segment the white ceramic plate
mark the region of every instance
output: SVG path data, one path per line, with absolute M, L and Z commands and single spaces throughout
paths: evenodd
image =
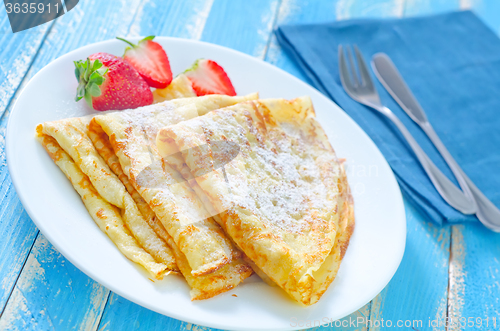
M 146 273 L 123 256 L 105 234 L 100 231 L 87 212 L 78 195 L 62 172 L 57 167 L 34 137 L 37 123 L 84 115 L 91 113 L 83 101 L 76 103 L 74 99 L 77 84 L 74 74 L 73 60 L 82 59 L 95 52 L 107 52 L 121 56 L 125 46 L 123 42 L 112 40 L 86 46 L 60 57 L 35 75 L 20 95 L 12 112 L 7 130 L 7 159 L 10 173 L 17 192 L 27 212 L 44 235 L 68 260 L 93 279 L 118 294 L 140 305 L 165 315 L 188 322 L 221 329 L 256 330 L 261 329 L 284 330 L 305 328 L 307 322 L 323 323 L 347 316 L 367 303 L 383 289 L 395 273 L 403 256 L 406 234 L 405 212 L 400 191 L 390 167 L 369 137 L 335 104 L 313 88 L 282 70 L 247 55 L 223 47 L 196 41 L 159 37 L 157 41 L 162 44 L 169 56 L 173 73 L 178 74 L 187 68 L 198 58 L 213 59 L 224 67 L 240 95 L 258 91 L 263 98 L 274 97 L 293 98 L 304 95 L 311 95 L 318 117 L 339 157 L 347 159 L 349 182 L 354 195 L 356 226 L 352 239 L 336 279 L 318 303 L 305 309 L 291 301 L 282 290 L 266 285 L 255 275 L 232 291 L 204 301 L 190 302 L 188 285 L 180 277 L 170 276 L 155 284 L 148 279 Z

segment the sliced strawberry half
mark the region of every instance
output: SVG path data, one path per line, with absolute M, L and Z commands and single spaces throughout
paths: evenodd
M 123 58 L 133 66 L 145 80 L 150 87 L 159 88 L 166 88 L 172 80 L 172 73 L 167 55 L 161 45 L 153 41 L 155 36 L 149 36 L 139 41 L 137 45 L 134 44 L 129 41 L 119 37 L 116 38 L 123 41 L 132 46 L 126 48 Z
M 190 79 L 193 88 L 198 96 L 201 96 L 211 94 L 220 94 L 232 96 L 236 95 L 235 90 L 229 78 L 223 68 L 214 61 L 205 59 L 198 59 L 191 68 L 185 71 L 184 74 Z

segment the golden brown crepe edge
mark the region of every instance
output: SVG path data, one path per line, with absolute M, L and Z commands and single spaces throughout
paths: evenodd
M 137 242 L 123 223 L 119 212 L 116 207 L 110 204 L 101 197 L 95 189 L 89 179 L 79 168 L 67 153 L 62 149 L 54 138 L 44 134 L 37 130 L 37 138 L 40 142 L 51 158 L 66 176 L 80 196 L 86 208 L 94 221 L 118 248 L 126 258 L 142 266 L 150 274 L 156 279 L 161 279 L 165 273 L 169 273 L 167 266 L 161 263 L 157 263 L 150 254 L 143 249 Z

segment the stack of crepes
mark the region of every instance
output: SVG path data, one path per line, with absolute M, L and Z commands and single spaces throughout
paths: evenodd
M 316 303 L 336 276 L 354 227 L 353 203 L 342 162 L 338 160 L 315 116 L 310 99 L 306 97 L 289 101 L 281 99 L 257 100 L 257 94 L 240 97 L 217 95 L 196 97 L 186 77 L 180 75 L 165 90 L 155 91 L 156 104 L 135 109 L 102 113 L 93 117 L 74 118 L 39 124 L 36 130 L 38 138 L 54 161 L 70 180 L 95 222 L 127 258 L 145 268 L 154 278 L 159 279 L 170 273 L 181 273 L 191 288 L 191 300 L 206 299 L 231 289 L 255 272 L 269 284 L 281 286 L 296 302 L 306 305 Z

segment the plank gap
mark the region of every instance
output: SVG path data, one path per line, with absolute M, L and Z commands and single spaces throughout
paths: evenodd
M 96 331 L 100 329 L 101 321 L 102 323 L 102 318 L 104 314 L 104 312 L 108 304 L 109 299 L 111 295 L 111 293 L 114 293 L 110 290 L 108 290 L 108 294 L 106 298 L 106 302 L 103 307 L 103 308 L 100 313 L 99 318 L 98 316 L 99 321 L 95 330 Z
M 403 0 L 401 16 L 401 18 L 405 18 L 407 16 L 407 12 L 408 0 Z
M 40 232 L 39 229 L 33 241 L 29 250 L 28 254 L 26 254 L 22 267 L 19 272 L 11 289 L 8 297 L 6 301 L 5 300 L 5 304 L 2 308 L 2 310 L 0 313 L 0 318 L 2 318 L 4 312 L 9 302 L 13 292 L 16 287 L 18 281 L 23 270 L 36 242 Z
M 29 65 L 26 70 L 18 86 L 14 92 L 13 93 L 0 116 L 0 122 L 2 122 L 6 119 L 4 117 L 10 112 L 6 111 L 11 107 L 12 101 L 15 100 L 15 95 L 19 92 L 19 88 L 24 85 L 23 84 L 32 66 L 37 58 L 41 48 L 42 48 L 55 23 L 56 19 L 50 22 L 50 27 L 48 28 L 40 42 L 39 46 L 35 54 L 31 60 Z
M 451 266 L 453 255 L 453 227 L 452 225 L 450 230 L 449 237 L 450 235 L 449 244 L 449 252 L 448 273 L 448 280 L 447 295 L 446 299 L 447 305 L 446 313 L 445 326 L 445 330 L 448 331 L 449 326 L 447 322 L 449 319 L 450 303 L 451 273 L 452 271 Z
M 127 38 L 130 36 L 131 30 L 133 26 L 136 21 L 137 16 L 147 2 L 143 0 L 137 8 L 127 29 L 126 36 L 123 36 Z
M 369 315 L 365 316 L 365 321 L 366 321 L 371 318 L 370 317 L 372 312 L 372 305 L 373 299 L 367 304 L 368 306 L 368 314 Z M 369 323 L 366 323 L 366 330 L 364 331 L 369 331 Z M 360 309 L 362 309 L 361 307 Z
M 281 9 L 281 7 L 283 4 L 283 0 L 278 0 L 278 2 L 274 16 L 270 33 L 268 37 L 268 39 L 265 46 L 262 59 L 265 60 L 271 43 L 274 31 L 275 30 L 278 19 L 279 14 Z

